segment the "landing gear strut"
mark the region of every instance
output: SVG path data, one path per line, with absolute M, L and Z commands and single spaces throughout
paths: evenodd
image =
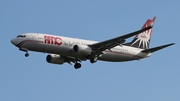
M 77 69 L 81 68 L 81 64 L 79 63 L 75 63 L 74 68 Z

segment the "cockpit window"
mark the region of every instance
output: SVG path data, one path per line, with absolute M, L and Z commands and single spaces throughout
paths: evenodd
M 19 35 L 16 37 L 27 37 L 24 35 Z

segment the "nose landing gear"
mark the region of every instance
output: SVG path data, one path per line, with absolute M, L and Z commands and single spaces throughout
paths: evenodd
M 29 55 L 29 53 L 27 51 L 25 54 L 25 57 L 28 57 Z
M 24 48 L 20 48 L 19 50 L 26 52 L 25 55 L 25 57 L 28 57 L 29 56 L 28 49 Z

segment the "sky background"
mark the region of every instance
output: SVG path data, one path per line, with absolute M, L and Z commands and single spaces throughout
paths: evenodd
M 136 1 L 120 0 L 38 0 L 0 0 L 0 30 L 1 38 L 0 43 L 1 47 L 0 52 L 0 101 L 180 101 L 180 64 L 179 55 L 180 47 L 179 43 L 180 33 L 180 0 L 175 0 L 171 1 L 165 0 L 140 0 Z M 88 61 L 82 63 L 82 68 L 75 70 L 73 66 L 66 63 L 63 65 L 55 65 L 47 63 L 45 59 L 47 54 L 35 52 L 29 52 L 30 54 L 29 58 L 24 57 L 24 52 L 18 50 L 15 46 L 10 43 L 10 40 L 20 34 L 28 32 L 34 32 L 79 38 L 91 40 L 102 41 L 129 33 L 130 32 L 140 29 L 148 18 L 153 18 L 155 15 L 157 18 L 153 30 L 150 47 L 153 47 L 170 43 L 175 41 L 175 45 L 154 53 L 151 57 L 138 61 L 112 63 L 99 61 L 93 65 Z M 133 39 L 131 38 L 126 41 L 130 41 Z

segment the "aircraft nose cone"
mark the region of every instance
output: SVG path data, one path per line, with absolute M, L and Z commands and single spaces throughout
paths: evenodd
M 16 45 L 16 43 L 15 39 L 12 39 L 11 42 L 12 44 Z

